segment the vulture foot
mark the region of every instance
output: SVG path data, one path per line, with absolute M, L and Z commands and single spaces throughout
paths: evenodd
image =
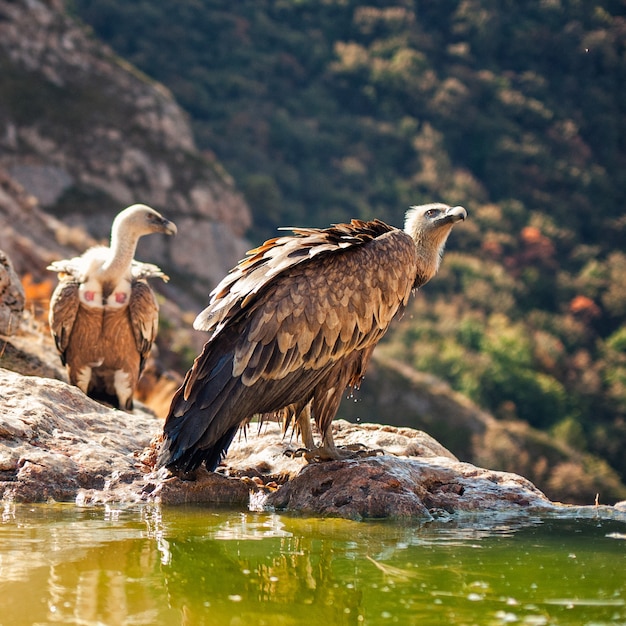
M 297 458 L 305 456 L 309 451 L 307 448 L 302 447 L 294 450 L 292 449 L 288 449 L 284 450 L 283 455 L 284 455 L 290 458 Z
M 324 445 L 310 449 L 304 448 L 300 448 L 296 450 L 286 450 L 285 454 L 293 458 L 304 457 L 307 462 L 311 463 L 335 460 L 342 460 L 362 458 L 385 454 L 384 450 L 380 449 L 371 449 L 362 444 L 350 444 L 343 446 L 330 446 Z
M 345 446 L 340 446 L 340 450 L 347 450 L 351 452 L 352 456 L 347 458 L 363 458 L 386 454 L 384 450 L 380 448 L 375 449 L 369 448 L 363 444 L 349 444 Z

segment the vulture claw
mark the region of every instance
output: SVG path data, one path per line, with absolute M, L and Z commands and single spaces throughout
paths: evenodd
M 307 448 L 300 448 L 293 450 L 289 449 L 284 450 L 283 455 L 284 455 L 290 458 L 296 458 L 305 457 L 309 451 Z
M 310 463 L 334 460 L 343 460 L 363 458 L 385 454 L 384 449 L 371 449 L 363 444 L 356 443 L 334 448 L 323 446 L 318 447 L 305 451 L 303 457 Z
M 383 456 L 387 453 L 381 448 L 375 449 L 371 449 L 364 447 L 362 449 L 356 450 L 354 452 L 355 457 L 359 458 L 363 458 L 375 456 L 379 455 Z

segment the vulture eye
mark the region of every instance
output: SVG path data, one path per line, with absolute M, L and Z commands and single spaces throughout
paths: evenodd
M 439 213 L 439 209 L 430 209 L 426 211 L 425 215 L 430 218 L 435 216 Z

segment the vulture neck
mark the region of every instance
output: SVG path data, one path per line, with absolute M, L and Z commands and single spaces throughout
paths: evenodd
M 137 244 L 141 235 L 130 231 L 124 231 L 121 224 L 114 223 L 112 229 L 109 253 L 108 258 L 102 266 L 102 277 L 103 281 L 115 281 L 128 273 L 135 255 Z
M 420 232 L 410 233 L 416 245 L 418 259 L 416 279 L 413 286 L 418 288 L 422 286 L 435 276 L 439 268 L 450 229 L 446 229 L 444 232 L 440 233 L 438 237 L 428 237 Z

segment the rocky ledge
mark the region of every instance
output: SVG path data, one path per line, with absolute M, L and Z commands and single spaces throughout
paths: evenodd
M 20 502 L 73 501 L 80 505 L 151 502 L 166 504 L 199 503 L 282 510 L 314 515 L 330 515 L 355 519 L 392 517 L 429 519 L 434 516 L 468 512 L 521 513 L 553 511 L 561 506 L 552 502 L 526 479 L 514 474 L 483 469 L 459 461 L 439 443 L 421 431 L 370 424 L 354 425 L 338 419 L 334 424 L 337 445 L 360 443 L 377 452 L 376 456 L 344 461 L 308 464 L 301 458 L 284 452 L 296 448 L 296 442 L 283 435 L 278 424 L 270 423 L 251 427 L 234 442 L 224 465 L 217 474 L 199 470 L 194 480 L 182 480 L 163 470 L 154 471 L 153 464 L 162 422 L 141 407 L 131 415 L 99 405 L 62 381 L 19 374 L 0 368 L 0 498 Z M 620 507 L 599 507 L 614 515 Z

